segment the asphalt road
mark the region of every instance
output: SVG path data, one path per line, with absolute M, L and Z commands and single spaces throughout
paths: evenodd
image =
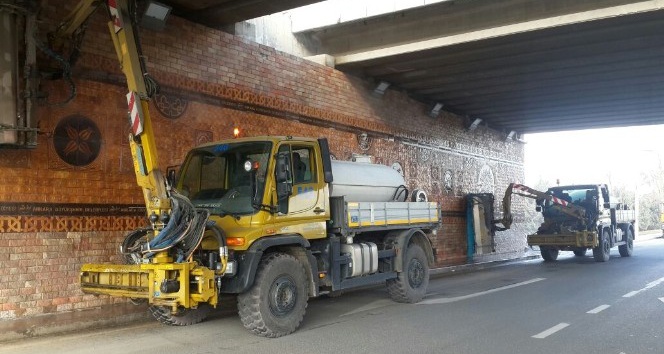
M 664 353 L 664 239 L 653 239 L 636 243 L 633 258 L 620 258 L 617 249 L 612 250 L 610 262 L 595 264 L 590 251 L 584 258 L 575 258 L 571 252 L 562 254 L 556 263 L 534 260 L 471 273 L 431 279 L 428 297 L 422 303 L 413 305 L 392 303 L 383 287 L 352 292 L 337 298 L 311 299 L 303 325 L 292 335 L 276 339 L 256 337 L 245 330 L 236 315 L 217 315 L 203 323 L 188 327 L 167 327 L 154 322 L 142 323 L 124 327 L 27 340 L 0 345 L 0 353 L 95 353 L 308 353 L 481 353 L 502 354 L 525 353 L 596 353 L 609 354 Z

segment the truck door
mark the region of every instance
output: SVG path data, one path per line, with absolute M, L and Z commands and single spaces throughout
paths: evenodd
M 311 142 L 283 143 L 278 150 L 279 154 L 288 154 L 292 181 L 292 193 L 287 201 L 280 201 L 279 206 L 280 212 L 275 219 L 275 223 L 283 225 L 279 233 L 287 233 L 291 232 L 303 234 L 308 238 L 314 238 L 325 237 L 325 225 L 327 205 L 327 200 L 325 184 L 323 177 L 320 154 L 315 143 Z

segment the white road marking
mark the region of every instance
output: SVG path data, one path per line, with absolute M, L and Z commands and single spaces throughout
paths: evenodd
M 662 297 L 658 299 L 661 301 L 664 302 L 664 297 Z
M 565 328 L 570 325 L 567 323 L 561 323 L 544 331 L 538 334 L 532 336 L 532 338 L 541 339 L 543 339 Z
M 534 278 L 526 281 L 484 291 L 467 295 L 449 298 L 442 298 L 426 300 L 420 302 L 417 304 L 442 304 L 455 302 L 464 300 L 485 295 L 496 292 L 510 289 L 521 286 L 530 284 L 541 281 L 547 278 Z
M 605 305 L 601 305 L 591 310 L 586 312 L 588 314 L 596 314 L 610 307 L 610 305 L 603 304 Z
M 639 293 L 652 288 L 659 285 L 664 282 L 664 277 L 658 279 L 647 284 L 644 288 L 634 291 L 632 291 L 622 296 L 622 297 L 627 298 L 633 297 Z

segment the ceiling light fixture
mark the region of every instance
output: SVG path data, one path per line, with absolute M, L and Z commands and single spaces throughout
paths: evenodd
M 436 103 L 433 107 L 429 114 L 430 118 L 434 118 L 438 117 L 441 111 L 444 106 L 442 103 Z
M 141 19 L 141 26 L 149 29 L 156 30 L 162 30 L 165 26 L 167 18 L 172 8 L 170 6 L 154 1 L 149 1 L 146 9 Z

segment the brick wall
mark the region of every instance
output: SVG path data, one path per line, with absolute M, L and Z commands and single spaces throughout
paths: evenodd
M 475 192 L 491 192 L 501 196 L 508 183 L 523 181 L 523 145 L 504 141 L 501 133 L 483 126 L 472 132 L 466 132 L 464 118 L 446 113 L 435 119 L 426 116 L 428 107 L 395 90 L 388 90 L 384 97 L 372 97 L 373 84 L 332 69 L 171 16 L 165 32 L 142 31 L 141 36 L 149 70 L 162 86 L 162 94 L 152 101 L 151 109 L 162 169 L 179 164 L 189 148 L 203 142 L 231 137 L 233 126 L 240 126 L 244 135 L 288 135 L 328 137 L 336 159 L 347 160 L 355 153 L 372 155 L 375 162 L 391 165 L 398 162 L 402 166 L 410 189 L 421 188 L 429 192 L 430 198 L 441 203 L 444 213 L 443 224 L 434 243 L 439 265 L 463 263 L 466 259 L 465 208 L 464 194 Z M 96 215 L 94 210 L 72 215 L 55 211 L 37 215 L 23 209 L 1 209 L 12 202 L 40 205 L 64 204 L 71 206 L 91 204 L 129 206 L 142 204 L 142 193 L 135 183 L 127 139 L 129 128 L 126 118 L 125 88 L 106 28 L 104 13 L 100 11 L 92 19 L 83 44 L 83 53 L 75 69 L 76 99 L 63 106 L 40 106 L 37 113 L 41 133 L 35 150 L 0 150 L 0 230 L 0 319 L 99 306 L 121 300 L 82 295 L 77 284 L 78 270 L 81 263 L 117 261 L 117 247 L 125 232 L 145 222 L 140 214 L 120 214 L 110 211 Z M 101 143 L 97 157 L 89 164 L 76 167 L 64 161 L 55 150 L 58 123 L 70 116 L 84 117 L 98 128 Z M 497 252 L 508 253 L 522 250 L 526 241 L 518 232 L 502 233 L 497 239 Z M 42 33 L 56 25 L 53 19 L 61 18 L 67 10 L 59 1 L 44 1 Z M 67 86 L 60 82 L 43 81 L 42 86 L 52 103 L 67 98 Z M 360 133 L 366 133 L 369 139 L 366 144 L 359 144 Z M 524 209 L 517 204 L 516 213 Z

